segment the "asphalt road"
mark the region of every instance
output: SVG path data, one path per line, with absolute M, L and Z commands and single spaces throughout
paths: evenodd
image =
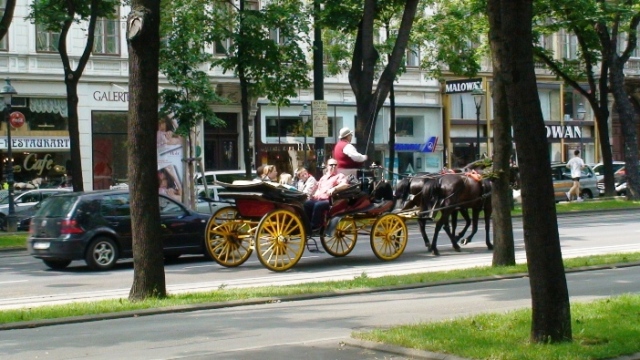
M 438 286 L 398 291 L 392 291 L 225 308 L 97 321 L 4 331 L 0 332 L 0 358 L 7 360 L 42 359 L 112 359 L 116 358 L 137 359 L 221 359 L 265 360 L 276 359 L 335 359 L 348 360 L 425 358 L 430 359 L 444 359 L 440 354 L 399 355 L 379 350 L 354 346 L 356 342 L 350 337 L 352 332 L 394 325 L 446 319 L 485 312 L 502 312 L 530 306 L 530 291 L 528 277 L 511 279 Z M 637 266 L 566 274 L 572 303 L 612 296 L 616 294 L 637 292 L 640 287 Z
M 254 254 L 243 266 L 235 268 L 224 268 L 213 262 L 207 262 L 195 257 L 186 258 L 166 265 L 165 272 L 168 291 L 174 293 L 211 290 L 221 287 L 245 287 L 267 285 L 278 285 L 327 280 L 350 279 L 365 274 L 369 277 L 491 265 L 492 253 L 486 249 L 483 234 L 477 234 L 472 243 L 463 248 L 461 253 L 454 252 L 446 237 L 441 237 L 439 243 L 441 256 L 437 257 L 427 253 L 415 225 L 410 224 L 410 239 L 405 253 L 397 260 L 390 262 L 382 262 L 376 259 L 370 248 L 367 236 L 360 236 L 354 252 L 343 258 L 334 258 L 324 253 L 318 254 L 307 252 L 294 268 L 284 273 L 274 273 L 264 268 Z M 133 278 L 132 262 L 128 260 L 122 262 L 115 270 L 107 272 L 90 272 L 83 262 L 74 262 L 69 269 L 62 271 L 49 270 L 41 261 L 20 252 L 16 253 L 0 253 L 0 309 L 37 306 L 43 304 L 93 300 L 107 298 L 127 297 Z M 559 217 L 559 229 L 563 254 L 565 258 L 595 254 L 640 251 L 640 244 L 637 240 L 640 232 L 640 224 L 637 220 L 640 210 L 597 214 L 563 215 Z M 520 220 L 514 218 L 514 229 L 516 257 L 519 262 L 525 262 L 523 238 Z

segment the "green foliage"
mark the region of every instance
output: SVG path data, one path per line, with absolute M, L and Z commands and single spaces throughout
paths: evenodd
M 60 32 L 67 21 L 78 23 L 88 20 L 91 14 L 91 7 L 94 2 L 83 0 L 35 0 L 30 6 L 30 12 L 26 18 L 34 23 L 41 24 L 49 31 L 56 32 Z M 115 17 L 117 8 L 120 4 L 120 0 L 97 0 L 95 3 L 97 11 L 97 16 L 111 19 Z
M 162 104 L 161 114 L 172 114 L 178 121 L 179 126 L 176 133 L 185 136 L 201 119 L 215 126 L 224 126 L 224 122 L 216 117 L 211 104 L 216 103 L 224 103 L 226 100 L 217 95 L 207 73 L 201 69 L 213 61 L 213 54 L 206 51 L 205 41 L 203 32 L 193 30 L 200 28 L 208 20 L 205 13 L 206 2 L 198 0 L 175 0 L 165 6 L 163 14 L 161 33 L 164 39 L 160 51 L 160 70 L 175 87 L 175 89 L 163 89 L 160 95 Z
M 250 84 L 249 89 L 252 96 L 265 96 L 273 103 L 283 106 L 289 105 L 289 98 L 296 97 L 298 89 L 311 86 L 308 74 L 310 69 L 307 60 L 307 50 L 309 46 L 310 16 L 303 2 L 295 0 L 281 0 L 267 3 L 259 10 L 244 9 L 240 11 L 226 3 L 214 3 L 207 10 L 203 37 L 207 44 L 230 44 L 226 50 L 226 56 L 213 58 L 212 66 L 219 66 L 226 71 L 237 72 L 241 65 Z M 269 34 L 277 32 L 277 42 Z
M 488 23 L 485 14 L 484 2 L 478 1 L 445 0 L 432 5 L 436 8 L 434 12 L 416 20 L 412 37 L 415 43 L 420 44 L 423 57 L 421 67 L 435 78 L 441 78 L 444 71 L 467 77 L 475 76 L 481 68 L 480 62 L 488 53 L 488 45 L 486 41 L 488 32 Z

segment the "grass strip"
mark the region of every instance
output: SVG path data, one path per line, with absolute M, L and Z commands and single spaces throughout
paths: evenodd
M 553 344 L 532 344 L 529 339 L 531 328 L 531 309 L 524 309 L 501 313 L 490 313 L 438 322 L 399 326 L 386 329 L 378 329 L 368 332 L 356 332 L 351 335 L 360 339 L 458 356 L 473 359 L 510 360 L 547 360 L 551 359 L 574 360 L 609 359 L 619 356 L 640 352 L 640 326 L 640 295 L 628 294 L 586 303 L 577 302 L 571 304 L 573 342 Z
M 138 302 L 131 302 L 126 299 L 115 299 L 92 302 L 80 302 L 68 304 L 5 310 L 0 311 L 0 324 L 70 317 L 169 307 L 209 303 L 219 303 L 232 301 L 329 293 L 338 293 L 346 291 L 380 289 L 397 286 L 424 286 L 430 284 L 437 284 L 445 281 L 462 280 L 519 274 L 527 274 L 527 267 L 524 263 L 515 266 L 503 267 L 486 266 L 438 272 L 432 272 L 395 276 L 388 276 L 371 278 L 364 273 L 350 280 L 308 283 L 283 286 L 271 286 L 236 289 L 227 289 L 224 285 L 213 291 L 170 295 L 162 299 L 153 298 Z M 586 266 L 593 266 L 609 264 L 634 263 L 640 261 L 640 252 L 634 253 L 612 254 L 574 258 L 565 260 L 565 269 L 573 269 Z

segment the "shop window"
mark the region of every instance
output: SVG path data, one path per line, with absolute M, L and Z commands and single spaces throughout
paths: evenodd
M 104 112 L 94 111 L 92 114 L 92 126 L 93 132 L 92 136 L 93 150 L 92 161 L 93 159 L 93 190 L 108 189 L 112 185 L 127 182 L 128 174 L 127 169 L 128 165 L 127 142 L 127 112 Z
M 407 50 L 406 53 L 406 65 L 409 67 L 418 67 L 420 64 L 420 50 L 418 46 L 414 45 L 410 45 Z
M 31 132 L 32 131 L 42 131 L 63 130 L 67 130 L 67 121 L 64 117 L 59 114 L 46 113 L 32 112 L 25 113 Z
M 8 31 L 7 34 L 1 39 L 0 40 L 0 51 L 6 51 L 8 50 L 7 41 L 8 35 Z M 6 7 L 6 0 L 0 0 L 0 17 L 4 16 L 4 12 Z
M 93 54 L 102 54 L 115 55 L 119 54 L 119 25 L 118 14 L 116 11 L 116 19 L 99 18 L 96 22 L 96 26 L 94 34 L 94 45 Z
M 414 137 L 414 119 L 411 117 L 396 117 L 396 136 L 401 137 Z
M 44 25 L 40 24 L 36 24 L 36 51 L 41 52 L 58 52 L 58 47 L 60 36 L 60 32 L 54 32 L 48 31 Z

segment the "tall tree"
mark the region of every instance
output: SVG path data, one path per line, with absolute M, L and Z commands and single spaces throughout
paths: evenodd
M 7 0 L 5 4 L 4 12 L 2 17 L 0 20 L 0 39 L 3 39 L 5 37 L 12 22 L 14 12 L 16 3 L 16 0 Z
M 67 94 L 68 124 L 72 169 L 72 184 L 75 191 L 84 191 L 81 163 L 80 141 L 78 111 L 78 95 L 77 86 L 92 52 L 94 45 L 96 22 L 99 17 L 112 18 L 116 15 L 116 7 L 120 4 L 120 0 L 35 0 L 30 6 L 30 12 L 27 18 L 40 25 L 44 26 L 46 30 L 60 34 L 59 41 L 57 47 L 62 63 Z M 89 21 L 86 29 L 87 37 L 83 53 L 77 61 L 77 67 L 73 69 L 69 56 L 67 44 L 67 38 L 72 25 L 81 21 Z
M 616 107 L 621 125 L 624 149 L 624 154 L 627 184 L 627 199 L 634 200 L 640 200 L 640 176 L 638 172 L 638 148 L 637 122 L 638 113 L 633 105 L 640 111 L 640 101 L 636 98 L 629 96 L 637 91 L 636 83 L 628 89 L 625 83 L 624 67 L 637 45 L 637 29 L 640 22 L 640 4 L 633 0 L 613 1 L 596 0 L 599 10 L 606 15 L 595 19 L 595 28 L 604 50 L 604 58 L 610 63 L 609 80 Z M 624 47 L 619 45 L 620 33 L 626 33 L 627 41 Z
M 494 151 L 492 161 L 495 175 L 492 180 L 492 194 L 491 198 L 493 210 L 494 248 L 492 264 L 498 266 L 515 265 L 515 249 L 513 237 L 513 228 L 511 214 L 511 206 L 513 199 L 511 186 L 512 124 L 512 114 L 509 110 L 505 85 L 502 75 L 504 71 L 502 61 L 507 56 L 506 51 L 505 39 L 500 29 L 502 28 L 501 17 L 488 15 L 493 21 L 493 26 L 490 27 L 488 35 L 490 42 L 493 71 L 493 79 L 492 96 L 494 112 L 493 117 L 493 129 Z
M 518 115 L 512 117 L 515 141 L 518 148 L 518 159 L 521 173 L 523 209 L 523 224 L 532 300 L 532 315 L 531 342 L 539 343 L 570 341 L 572 337 L 571 328 L 570 305 L 560 246 L 546 134 L 537 88 L 533 59 L 532 29 L 533 7 L 531 0 L 487 0 L 492 48 L 496 52 L 500 62 L 499 82 L 503 84 L 507 102 L 511 113 Z
M 625 6 L 616 6 L 612 3 L 596 0 L 583 0 L 579 1 L 536 1 L 535 32 L 534 40 L 536 57 L 544 62 L 548 68 L 584 97 L 593 110 L 598 131 L 604 169 L 605 194 L 612 197 L 615 193 L 612 161 L 613 156 L 609 139 L 609 95 L 612 89 L 609 85 L 610 76 L 617 76 L 613 73 L 614 69 L 623 69 L 630 53 L 636 48 L 635 39 L 637 19 L 634 27 L 634 14 L 637 18 L 638 10 Z M 558 53 L 540 43 L 541 38 L 559 33 L 576 36 L 577 46 L 573 57 L 564 52 Z M 633 134 L 635 126 L 627 126 L 634 122 L 634 116 L 620 116 L 624 140 L 636 141 Z M 618 29 L 623 29 L 622 33 L 628 33 L 625 46 L 625 54 L 619 54 L 619 37 Z M 624 82 L 624 74 L 620 71 L 618 75 L 621 90 Z M 625 3 L 630 6 L 637 0 Z M 631 153 L 637 153 L 637 144 L 636 151 L 629 149 Z M 586 82 L 587 88 L 581 85 Z M 636 156 L 635 163 L 639 161 Z
M 247 177 L 251 176 L 251 163 L 253 155 L 249 142 L 249 119 L 251 99 L 260 96 L 265 96 L 273 103 L 283 106 L 289 106 L 289 99 L 297 96 L 298 89 L 309 87 L 310 81 L 308 76 L 309 70 L 306 54 L 306 50 L 309 45 L 309 14 L 303 3 L 298 0 L 279 0 L 266 3 L 259 9 L 247 7 L 247 0 L 240 0 L 237 8 L 234 1 L 224 1 L 214 2 L 210 8 L 208 20 L 204 25 L 205 40 L 226 56 L 213 59 L 212 66 L 219 66 L 226 71 L 232 71 L 237 75 L 240 85 L 240 99 L 242 111 L 242 129 L 245 153 L 244 159 Z M 250 1 L 251 6 L 257 4 Z
M 194 179 L 197 157 L 195 149 L 197 125 L 202 121 L 218 127 L 225 126 L 225 122 L 215 116 L 213 105 L 228 102 L 216 94 L 215 85 L 211 83 L 208 73 L 202 69 L 213 61 L 213 53 L 205 46 L 204 31 L 192 31 L 198 28 L 208 20 L 205 10 L 207 2 L 200 0 L 175 0 L 164 5 L 161 24 L 161 35 L 164 40 L 160 49 L 160 70 L 174 87 L 170 89 L 163 89 L 160 95 L 162 105 L 161 114 L 171 114 L 178 122 L 178 129 L 174 132 L 188 139 L 187 153 L 185 154 L 187 170 L 186 179 Z M 183 187 L 184 191 L 183 202 L 195 208 L 196 195 L 193 181 L 186 181 Z
M 157 240 L 161 237 L 158 193 L 156 133 L 158 121 L 158 86 L 160 30 L 160 0 L 132 0 L 131 11 L 127 19 L 128 28 L 127 34 L 129 57 L 129 90 L 128 171 L 130 182 L 130 196 L 132 224 L 134 270 L 134 278 L 128 299 L 135 301 L 151 297 L 166 297 L 166 288 L 162 242 Z
M 371 159 L 374 154 L 373 135 L 379 111 L 384 104 L 403 62 L 411 31 L 417 12 L 419 0 L 396 1 L 380 2 L 373 0 L 363 1 L 327 1 L 322 17 L 322 21 L 325 26 L 335 31 L 349 33 L 356 32 L 349 70 L 349 82 L 356 99 L 357 116 L 355 133 L 357 139 L 361 139 L 356 145 L 361 152 L 366 152 Z M 385 60 L 387 61 L 379 74 L 378 70 L 381 60 L 379 50 L 374 43 L 381 26 L 375 23 L 388 14 L 389 8 L 400 8 L 401 19 L 390 54 Z M 377 76 L 377 84 L 374 90 L 374 84 Z

